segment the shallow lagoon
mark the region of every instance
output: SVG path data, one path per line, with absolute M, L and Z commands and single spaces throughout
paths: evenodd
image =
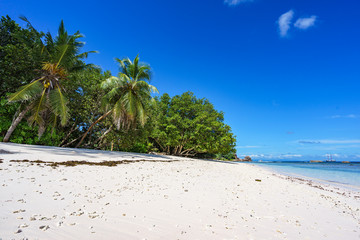
M 343 184 L 351 186 L 355 186 L 356 188 L 360 189 L 360 162 L 343 163 L 339 162 L 333 162 L 311 163 L 308 161 L 269 161 L 257 162 L 255 161 L 250 164 L 253 164 L 271 169 L 283 174 L 293 176 L 301 176 L 318 179 L 331 183 L 338 184 Z

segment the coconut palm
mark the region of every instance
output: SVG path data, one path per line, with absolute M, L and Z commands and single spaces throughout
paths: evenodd
M 39 77 L 35 79 L 30 83 L 22 87 L 16 92 L 9 96 L 8 101 L 13 102 L 18 101 L 22 102 L 21 111 L 14 119 L 3 140 L 5 142 L 9 141 L 11 135 L 17 126 L 28 112 L 30 112 L 29 123 L 39 125 L 39 139 L 49 123 L 56 127 L 58 117 L 62 126 L 65 125 L 69 117 L 69 110 L 67 106 L 67 100 L 64 94 L 64 89 L 62 85 L 62 81 L 67 79 L 68 73 L 87 67 L 81 59 L 86 58 L 90 52 L 80 53 L 79 52 L 84 43 L 78 40 L 83 37 L 78 31 L 73 35 L 69 35 L 65 29 L 63 21 L 61 21 L 58 31 L 57 37 L 53 38 L 49 32 L 45 36 L 45 44 L 40 41 L 42 45 L 41 51 L 47 61 L 43 63 L 42 68 L 39 72 Z M 28 27 L 33 29 L 29 21 L 24 17 L 21 18 L 28 23 Z M 39 33 L 38 35 L 40 39 L 43 35 Z
M 143 126 L 145 124 L 147 116 L 145 106 L 148 101 L 152 100 L 151 93 L 158 93 L 158 90 L 153 86 L 149 84 L 151 77 L 151 70 L 149 65 L 143 63 L 139 63 L 139 58 L 137 55 L 133 62 L 128 58 L 120 59 L 116 58 L 115 60 L 119 63 L 120 72 L 118 77 L 111 77 L 102 82 L 101 87 L 103 89 L 107 92 L 103 98 L 103 106 L 106 113 L 99 117 L 86 131 L 76 147 L 79 147 L 89 132 L 95 125 L 111 114 L 113 118 L 113 122 L 118 129 L 123 128 L 127 129 L 135 127 L 138 122 Z

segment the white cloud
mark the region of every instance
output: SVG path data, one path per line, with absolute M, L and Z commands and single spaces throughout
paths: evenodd
M 290 29 L 291 21 L 292 20 L 294 15 L 294 11 L 293 10 L 289 10 L 289 11 L 283 14 L 279 17 L 278 21 L 277 21 L 281 37 L 285 37 L 286 36 L 289 29 Z
M 358 116 L 354 114 L 349 114 L 347 115 L 334 115 L 329 118 L 335 119 L 340 118 L 358 118 Z
M 224 3 L 229 5 L 230 6 L 234 6 L 238 5 L 242 3 L 248 2 L 252 2 L 254 0 L 224 0 Z
M 322 140 L 298 140 L 297 142 L 301 144 L 359 144 L 360 142 L 360 140 L 359 139 L 345 140 L 336 140 L 328 139 L 324 139 Z
M 315 22 L 317 18 L 318 17 L 314 15 L 308 18 L 300 18 L 295 22 L 294 26 L 297 28 L 304 30 L 309 29 L 307 28 L 311 27 L 315 25 Z

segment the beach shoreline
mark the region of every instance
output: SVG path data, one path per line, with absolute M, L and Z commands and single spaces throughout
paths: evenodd
M 322 189 L 326 191 L 340 191 L 337 193 L 342 194 L 345 192 L 349 195 L 357 196 L 359 195 L 360 197 L 360 186 L 358 186 L 340 182 L 327 180 L 308 176 L 289 172 L 277 170 L 267 166 L 261 166 L 254 164 L 250 163 L 246 163 L 244 164 L 249 164 L 255 167 L 259 167 L 259 168 L 267 170 L 272 173 L 272 175 L 276 176 L 280 178 L 286 179 L 290 181 L 297 181 L 295 182 L 306 184 L 310 186 L 315 187 Z
M 11 153 L 0 153 L 0 179 L 2 195 L 0 201 L 0 238 L 5 239 L 189 239 L 358 239 L 360 235 L 360 205 L 359 192 L 339 188 L 299 178 L 278 174 L 273 171 L 249 164 L 201 160 L 168 156 L 75 149 L 0 143 L 0 149 Z M 87 165 L 50 167 L 45 163 L 30 162 L 40 160 L 48 162 L 83 161 L 95 162 L 132 160 L 135 162 L 111 166 Z M 10 160 L 29 160 L 29 162 L 10 162 Z
M 256 163 L 246 163 L 252 165 L 256 167 L 258 167 L 269 170 L 269 171 L 274 173 L 275 175 L 279 175 L 279 177 L 283 177 L 287 178 L 289 177 L 293 179 L 298 180 L 301 182 L 307 182 L 309 186 L 310 185 L 314 185 L 324 186 L 327 188 L 332 188 L 336 190 L 353 192 L 354 194 L 358 194 L 360 191 L 360 185 L 354 185 L 349 183 L 345 183 L 337 181 L 332 181 L 327 179 L 321 178 L 312 177 L 304 174 L 273 168 L 271 166 L 263 165 L 259 165 Z

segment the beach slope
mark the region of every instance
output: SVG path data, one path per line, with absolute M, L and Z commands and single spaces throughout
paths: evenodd
M 360 202 L 359 193 L 285 177 L 250 164 L 199 160 L 168 156 L 62 148 L 0 143 L 0 239 L 201 239 L 360 239 Z M 78 161 L 71 166 L 61 165 L 67 161 Z M 114 165 L 91 164 L 112 161 Z

